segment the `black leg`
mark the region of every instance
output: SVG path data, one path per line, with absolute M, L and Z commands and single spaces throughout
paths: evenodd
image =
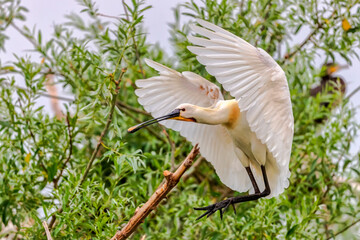
M 198 210 L 205 210 L 207 211 L 195 220 L 198 220 L 205 216 L 209 217 L 210 216 L 214 213 L 219 210 L 221 218 L 222 218 L 223 212 L 227 209 L 230 204 L 233 206 L 235 214 L 235 209 L 234 204 L 242 202 L 257 200 L 258 199 L 269 195 L 271 191 L 269 185 L 265 168 L 265 166 L 261 166 L 261 168 L 263 176 L 264 181 L 265 189 L 262 193 L 259 192 L 252 194 L 244 196 L 235 197 L 229 198 L 220 202 L 210 205 L 206 207 L 196 208 L 193 209 Z M 255 186 L 253 184 L 254 188 L 255 190 Z M 257 187 L 255 180 L 254 181 Z
M 259 189 L 254 177 L 250 167 L 245 167 L 251 181 L 255 191 L 255 193 L 260 193 Z

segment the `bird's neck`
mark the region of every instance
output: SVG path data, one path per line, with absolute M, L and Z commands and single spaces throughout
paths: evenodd
M 203 123 L 211 125 L 217 125 L 222 124 L 228 127 L 230 127 L 236 123 L 240 115 L 240 110 L 236 101 L 234 100 L 230 100 L 228 101 L 222 101 L 218 103 L 215 107 L 211 108 L 205 108 L 201 107 L 197 108 L 196 115 L 197 115 L 195 118 L 199 123 Z

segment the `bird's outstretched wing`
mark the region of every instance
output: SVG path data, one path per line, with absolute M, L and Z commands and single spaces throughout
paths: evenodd
M 294 121 L 293 116 L 289 90 L 285 74 L 281 68 L 268 53 L 261 49 L 253 46 L 244 40 L 229 32 L 211 23 L 198 19 L 197 21 L 201 26 L 192 25 L 191 30 L 204 37 L 188 36 L 190 42 L 198 46 L 189 46 L 188 49 L 192 52 L 196 54 L 199 62 L 206 66 L 206 70 L 212 75 L 216 77 L 217 81 L 237 100 L 241 111 L 246 111 L 247 120 L 251 129 L 272 154 L 281 169 L 287 169 L 280 174 L 289 175 L 288 169 L 291 151 Z M 289 176 L 281 176 L 283 180 Z
M 183 103 L 188 103 L 203 107 L 210 107 L 218 101 L 224 99 L 218 87 L 195 73 L 189 72 L 180 73 L 174 70 L 153 61 L 146 59 L 146 63 L 151 67 L 158 71 L 161 75 L 145 79 L 140 79 L 135 82 L 139 88 L 135 92 L 138 97 L 138 101 L 143 106 L 145 110 L 151 113 L 154 118 L 162 116 L 171 112 L 179 105 Z M 249 190 L 251 183 L 246 173 L 245 169 L 241 164 L 235 154 L 234 145 L 233 141 L 226 128 L 220 125 L 210 125 L 172 120 L 161 121 L 161 124 L 178 132 L 194 145 L 198 143 L 202 156 L 212 163 L 216 171 L 222 182 L 232 189 L 242 192 Z

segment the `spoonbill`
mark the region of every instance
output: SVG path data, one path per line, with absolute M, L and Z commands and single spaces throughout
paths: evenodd
M 284 71 L 267 52 L 260 48 L 255 47 L 239 37 L 213 24 L 197 18 L 198 25 L 191 25 L 191 29 L 202 37 L 188 36 L 188 41 L 197 46 L 189 46 L 188 50 L 197 55 L 197 60 L 206 67 L 207 72 L 212 75 L 235 99 L 225 100 L 218 86 L 192 72 L 185 71 L 181 73 L 148 59 L 144 60 L 148 65 L 159 72 L 159 76 L 137 80 L 136 84 L 138 88 L 135 92 L 141 105 L 155 118 L 130 128 L 127 132 L 132 133 L 146 126 L 160 121 L 165 126 L 178 132 L 194 145 L 198 143 L 200 148 L 200 152 L 214 167 L 221 181 L 230 188 L 239 192 L 249 192 L 248 195 L 232 197 L 208 206 L 194 209 L 207 211 L 197 219 L 211 215 L 219 210 L 222 219 L 223 213 L 230 204 L 236 213 L 234 203 L 250 201 L 264 197 L 271 198 L 280 194 L 288 187 L 290 174 L 289 165 L 293 135 L 294 122 L 288 85 Z

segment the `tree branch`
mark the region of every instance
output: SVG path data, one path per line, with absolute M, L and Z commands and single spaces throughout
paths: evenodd
M 344 232 L 350 228 L 355 225 L 359 222 L 360 222 L 360 219 L 355 220 L 353 223 L 352 223 L 341 230 L 333 235 L 331 237 L 327 238 L 327 240 L 335 238 L 335 236 L 336 236 Z
M 323 23 L 318 23 L 316 28 L 312 31 L 294 51 L 286 54 L 284 58 L 287 59 L 289 59 L 299 51 L 303 48 L 304 45 L 308 43 L 311 39 L 318 31 L 318 30 L 322 28 Z
M 175 187 L 184 173 L 192 164 L 199 151 L 198 145 L 195 145 L 189 154 L 183 162 L 176 171 L 172 173 L 166 170 L 164 172 L 165 181 L 163 181 L 157 189 L 149 199 L 142 207 L 137 209 L 134 215 L 122 230 L 117 232 L 110 240 L 120 240 L 128 238 L 136 229 L 150 213 L 153 210 L 157 207 L 161 200 L 165 198 L 168 193 Z

